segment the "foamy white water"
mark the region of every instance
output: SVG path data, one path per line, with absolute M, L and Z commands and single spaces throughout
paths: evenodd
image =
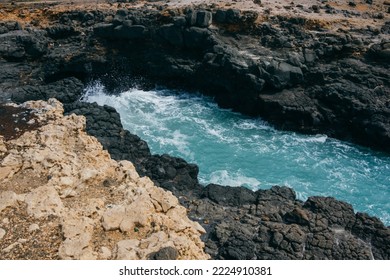
M 286 185 L 295 189 L 299 198 L 303 200 L 312 195 L 332 196 L 351 203 L 356 211 L 365 212 L 378 217 L 386 224 L 390 225 L 390 156 L 330 138 L 325 135 L 316 135 L 310 136 L 276 130 L 260 119 L 253 119 L 220 108 L 209 98 L 164 90 L 158 91 L 145 91 L 134 89 L 124 92 L 117 96 L 107 95 L 102 86 L 97 83 L 86 89 L 83 101 L 109 105 L 118 110 L 125 128 L 147 141 L 153 153 L 166 153 L 183 158 L 198 165 L 200 169 L 200 181 L 205 184 L 210 183 L 234 186 L 242 185 L 250 189 L 269 188 L 274 185 Z

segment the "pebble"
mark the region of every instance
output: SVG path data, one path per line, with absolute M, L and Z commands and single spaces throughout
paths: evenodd
M 105 247 L 101 247 L 101 258 L 104 259 L 110 259 L 112 255 L 111 250 L 109 248 Z
M 9 222 L 9 218 L 4 218 L 2 221 L 3 224 L 8 224 Z
M 28 231 L 31 232 L 35 231 L 40 229 L 40 228 L 38 224 L 31 224 L 29 227 Z
M 2 250 L 3 252 L 8 253 L 15 247 L 20 244 L 19 242 L 15 242 L 13 243 L 7 247 Z

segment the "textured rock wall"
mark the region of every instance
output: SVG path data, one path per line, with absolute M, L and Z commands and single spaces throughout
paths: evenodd
M 19 121 L 19 127 L 25 127 L 25 132 L 19 137 L 8 140 L 11 135 L 0 136 L 0 243 L 1 259 L 43 259 L 48 258 L 71 259 L 143 259 L 154 258 L 160 250 L 172 252 L 169 256 L 180 259 L 208 259 L 208 255 L 204 253 L 200 235 L 204 230 L 199 224 L 188 219 L 186 209 L 178 204 L 178 199 L 169 192 L 155 186 L 149 178 L 139 176 L 131 162 L 127 161 L 114 161 L 97 140 L 85 133 L 85 117 L 73 115 L 64 117 L 61 103 L 54 99 L 49 99 L 48 103 L 41 101 L 34 101 L 21 104 L 34 116 L 27 122 Z

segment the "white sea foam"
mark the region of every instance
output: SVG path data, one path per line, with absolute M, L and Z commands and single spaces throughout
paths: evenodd
M 325 143 L 327 141 L 328 137 L 325 135 L 314 135 L 316 136 L 303 137 L 305 136 L 296 137 L 296 141 L 301 142 L 318 143 Z
M 210 183 L 218 184 L 220 185 L 236 187 L 240 186 L 244 186 L 249 188 L 253 190 L 256 190 L 260 188 L 261 182 L 255 178 L 251 177 L 248 177 L 244 175 L 239 172 L 230 173 L 228 170 L 219 170 L 211 173 L 209 179 Z
M 229 110 L 221 110 L 210 99 L 186 94 L 172 93 L 168 91 L 145 91 L 137 89 L 131 89 L 118 95 L 107 95 L 102 84 L 96 83 L 86 89 L 83 101 L 114 106 L 120 114 L 124 127 L 147 141 L 153 153 L 167 153 L 184 158 L 199 165 L 201 182 L 205 184 L 212 183 L 234 186 L 244 186 L 254 190 L 260 188 L 268 188 L 274 185 L 284 185 L 292 187 L 296 191 L 298 199 L 304 200 L 313 195 L 333 196 L 353 204 L 356 210 L 378 216 L 389 225 L 390 204 L 387 199 L 390 195 L 390 158 L 386 156 L 321 135 L 310 136 L 276 130 L 261 120 L 244 117 Z

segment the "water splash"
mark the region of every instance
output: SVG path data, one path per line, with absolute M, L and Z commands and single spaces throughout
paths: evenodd
M 268 188 L 274 185 L 285 185 L 294 188 L 299 198 L 303 200 L 312 195 L 332 196 L 351 203 L 357 211 L 365 212 L 378 217 L 386 224 L 390 224 L 390 156 L 330 138 L 325 135 L 301 135 L 296 133 L 279 131 L 260 119 L 254 119 L 220 108 L 209 98 L 164 90 L 156 91 L 144 91 L 137 89 L 132 89 L 115 96 L 106 94 L 102 85 L 97 83 L 87 88 L 83 100 L 87 102 L 96 102 L 101 105 L 105 104 L 115 107 L 121 115 L 122 122 L 125 128 L 147 141 L 153 153 L 166 153 L 183 158 L 198 165 L 200 169 L 199 177 L 202 183 L 215 183 L 235 186 L 242 185 L 251 189 Z

